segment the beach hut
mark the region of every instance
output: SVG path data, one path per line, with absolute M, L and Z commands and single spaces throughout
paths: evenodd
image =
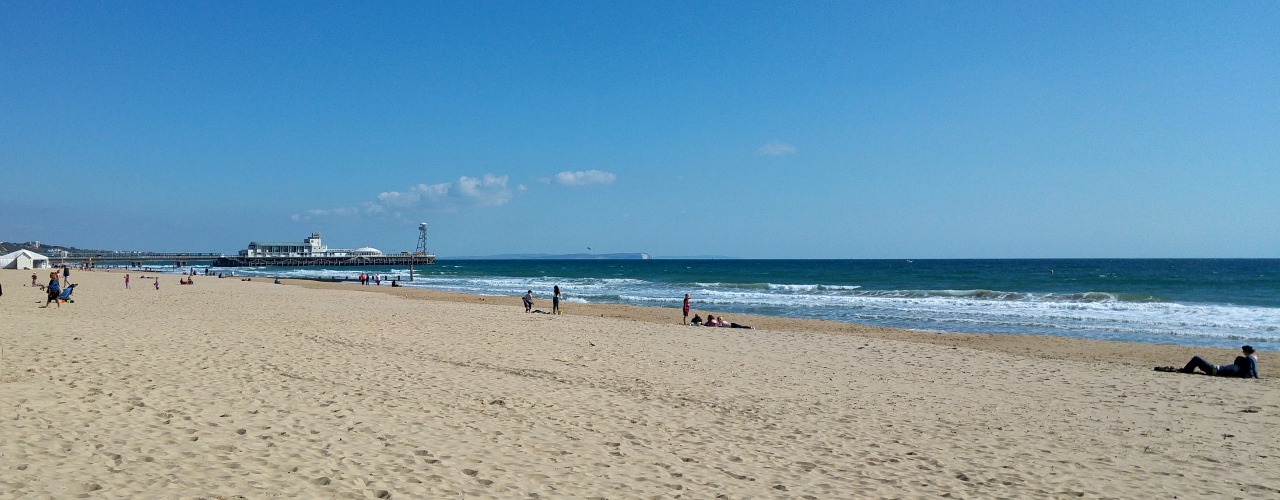
M 1 256 L 0 257 L 0 268 L 7 269 L 27 269 L 46 268 L 50 266 L 49 258 L 31 251 L 23 249 Z

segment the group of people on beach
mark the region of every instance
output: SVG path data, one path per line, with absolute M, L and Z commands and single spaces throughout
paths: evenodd
M 691 295 L 685 294 L 682 307 L 683 319 L 683 324 L 691 326 L 722 327 L 731 328 L 754 329 L 754 327 L 740 324 L 729 321 L 722 316 L 718 317 L 708 314 L 707 320 L 703 320 L 699 315 L 695 315 L 691 321 L 688 314 L 691 312 Z
M 554 285 L 552 293 L 552 311 L 549 313 L 545 311 L 533 309 L 533 294 L 532 290 L 528 290 L 522 298 L 522 300 L 526 313 L 551 314 L 557 315 L 561 314 L 560 301 L 561 303 L 561 293 L 559 285 Z
M 70 300 L 70 293 L 77 286 L 69 281 L 70 269 L 67 265 L 63 265 L 60 272 L 56 270 L 50 273 L 48 284 L 43 287 L 47 295 L 47 299 L 45 303 L 42 307 L 47 308 L 50 303 L 55 304 L 56 308 L 60 309 L 62 300 Z M 37 286 L 38 276 L 33 271 L 32 278 L 32 287 Z
M 381 282 L 386 279 L 384 276 L 377 274 L 368 274 L 362 273 L 359 277 L 360 285 L 368 285 L 372 284 L 376 286 L 380 286 Z
M 131 281 L 131 276 L 127 272 L 124 276 L 124 289 L 130 289 Z M 159 290 L 159 277 L 155 275 L 153 285 L 155 290 Z M 180 284 L 192 284 L 184 281 L 188 281 L 184 278 L 180 278 Z M 147 279 L 149 278 L 145 275 L 140 275 L 139 279 Z
M 1211 376 L 1246 378 L 1258 378 L 1258 354 L 1252 346 L 1246 345 L 1241 348 L 1243 353 L 1230 364 L 1216 365 L 1200 356 L 1195 356 L 1183 367 L 1164 366 L 1156 367 L 1156 371 L 1185 373 L 1190 374 L 1198 371 Z M 51 302 L 60 309 L 64 291 L 75 286 L 70 281 L 70 268 L 63 266 L 60 273 L 57 269 L 50 273 L 48 284 L 42 287 L 48 295 L 43 308 L 47 308 Z M 704 321 L 699 314 L 690 319 L 691 305 L 691 295 L 685 294 L 682 305 L 683 325 L 751 329 L 754 327 L 729 321 L 723 315 L 718 317 L 708 314 Z M 559 285 L 554 285 L 551 296 L 552 308 L 550 312 L 534 309 L 534 298 L 532 290 L 528 290 L 522 300 L 526 313 L 534 313 L 560 315 L 562 295 Z M 380 284 L 383 276 L 363 274 L 359 276 L 361 284 Z M 193 278 L 196 273 L 193 269 L 180 279 L 180 284 L 187 285 L 194 284 Z M 31 287 L 38 287 L 38 274 L 33 272 Z M 130 289 L 130 274 L 124 274 L 124 287 Z M 159 291 L 159 278 L 155 276 L 154 287 Z M 281 283 L 277 277 L 274 283 Z M 149 278 L 143 274 L 142 279 Z M 393 282 L 393 286 L 399 285 Z

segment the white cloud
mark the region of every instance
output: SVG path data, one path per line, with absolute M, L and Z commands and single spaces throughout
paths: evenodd
M 463 176 L 457 181 L 449 184 L 438 184 L 424 187 L 423 196 L 437 208 L 453 208 L 475 206 L 500 206 L 510 201 L 513 197 L 513 193 L 507 186 L 508 176 L 495 176 L 491 174 L 487 174 L 480 179 Z
M 767 156 L 782 156 L 797 153 L 797 148 L 793 145 L 777 141 L 770 141 L 759 148 L 757 153 Z
M 593 170 L 572 172 L 568 171 L 560 172 L 554 176 L 551 182 L 562 186 L 580 186 L 602 184 L 612 184 L 616 179 L 616 175 L 612 173 L 597 170 Z
M 509 177 L 486 174 L 480 178 L 461 176 L 456 182 L 433 184 L 418 184 L 404 191 L 388 191 L 377 194 L 376 201 L 365 202 L 361 207 L 348 207 L 333 209 L 315 209 L 291 216 L 293 221 L 309 220 L 313 217 L 343 216 L 380 214 L 391 210 L 398 216 L 402 210 L 422 206 L 445 210 L 456 210 L 460 208 L 498 206 L 505 204 L 513 198 L 513 192 L 507 185 Z
M 342 207 L 331 209 L 315 209 L 307 210 L 302 214 L 295 214 L 290 218 L 295 221 L 301 221 L 310 220 L 314 217 L 347 216 L 359 214 L 361 209 L 354 207 Z
M 455 209 L 463 207 L 488 206 L 500 206 L 510 201 L 514 195 L 507 185 L 509 177 L 487 174 L 480 178 L 462 176 L 456 182 L 433 184 L 419 184 L 404 192 L 391 191 L 381 193 L 377 196 L 378 204 L 385 207 L 406 208 L 416 207 L 424 203 L 433 208 L 446 209 Z

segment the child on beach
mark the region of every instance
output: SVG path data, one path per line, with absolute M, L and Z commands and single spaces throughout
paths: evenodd
M 557 284 L 553 288 L 553 309 L 552 314 L 558 315 L 561 314 L 560 307 L 561 293 Z
M 528 290 L 522 299 L 526 313 L 530 312 L 532 308 L 533 302 L 532 295 L 532 291 Z
M 56 308 L 60 308 L 59 296 L 61 292 L 59 285 L 58 272 L 53 272 L 50 277 L 50 282 L 46 288 L 47 294 L 47 300 L 43 308 L 47 308 L 49 303 L 51 302 L 55 303 Z
M 690 311 L 690 295 L 686 293 L 683 300 L 683 323 L 686 324 L 689 322 L 688 319 Z

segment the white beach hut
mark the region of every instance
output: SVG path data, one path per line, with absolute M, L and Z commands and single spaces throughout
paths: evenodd
M 47 268 L 50 264 L 48 257 L 24 249 L 0 256 L 0 268 L 5 269 L 26 269 Z

